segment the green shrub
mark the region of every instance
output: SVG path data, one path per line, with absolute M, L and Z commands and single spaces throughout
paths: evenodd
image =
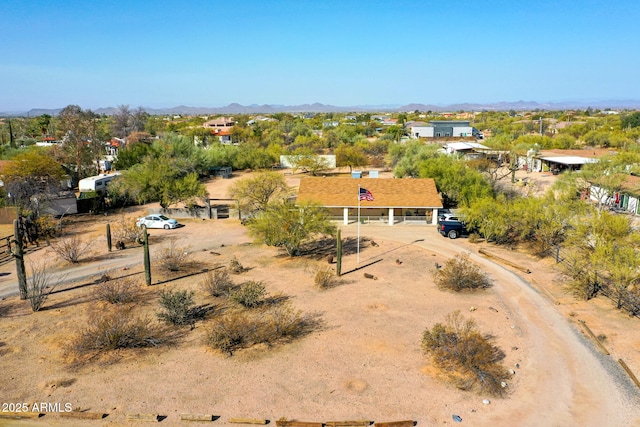
M 197 309 L 193 298 L 194 292 L 185 290 L 169 291 L 162 290 L 160 294 L 160 304 L 163 310 L 157 313 L 157 317 L 164 322 L 178 326 L 188 324 L 192 324 L 197 316 Z
M 237 289 L 232 290 L 229 295 L 229 299 L 233 302 L 248 308 L 255 308 L 263 302 L 266 295 L 266 290 L 264 284 L 258 281 L 250 281 L 243 284 Z
M 447 374 L 457 387 L 466 390 L 474 388 L 478 391 L 496 396 L 502 396 L 506 393 L 503 384 L 509 377 L 508 371 L 499 363 L 505 356 L 502 350 L 492 344 L 493 337 L 480 333 L 473 319 L 465 319 L 458 310 L 447 316 L 445 324 L 437 323 L 430 331 L 428 328 L 424 331 L 422 339 L 422 348 L 424 352 L 430 354 L 433 364 Z
M 435 284 L 441 289 L 447 289 L 457 291 L 487 288 L 491 286 L 492 282 L 488 275 L 481 271 L 479 267 L 468 259 L 468 255 L 464 254 L 455 257 L 446 262 L 442 268 L 437 268 L 433 273 Z

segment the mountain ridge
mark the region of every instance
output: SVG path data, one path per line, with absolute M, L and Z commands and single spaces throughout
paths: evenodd
M 411 103 L 399 106 L 387 105 L 372 105 L 338 106 L 319 103 L 292 105 L 255 104 L 247 105 L 232 103 L 222 107 L 194 107 L 183 105 L 167 108 L 158 108 L 143 107 L 141 108 L 151 115 L 195 115 L 244 114 L 304 113 L 357 112 L 398 112 L 427 111 L 439 112 L 454 111 L 504 111 L 515 110 L 519 111 L 534 110 L 552 110 L 585 109 L 590 107 L 594 109 L 640 109 L 640 100 L 634 100 L 578 101 L 543 102 L 519 100 L 514 102 L 503 101 L 492 103 L 457 103 L 446 105 Z M 1 117 L 13 117 L 24 116 L 33 117 L 45 114 L 56 116 L 63 108 L 46 109 L 42 108 L 33 108 L 29 111 L 11 112 L 0 112 Z M 115 107 L 106 107 L 94 110 L 96 114 L 112 115 L 119 110 Z

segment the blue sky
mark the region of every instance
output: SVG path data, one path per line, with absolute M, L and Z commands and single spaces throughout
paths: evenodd
M 142 1 L 75 1 L 3 0 L 0 4 L 0 111 L 18 111 L 33 108 L 55 108 L 73 104 L 93 109 L 124 104 L 157 108 L 181 105 L 215 107 L 235 102 L 242 104 L 297 104 L 317 102 L 341 106 L 366 105 L 398 105 L 417 103 L 444 105 L 463 102 L 602 100 L 640 99 L 640 2 L 635 0 L 443 1 L 415 0 L 376 1 L 334 0 Z

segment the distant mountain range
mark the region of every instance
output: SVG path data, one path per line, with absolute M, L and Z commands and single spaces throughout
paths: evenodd
M 372 105 L 343 107 L 318 103 L 297 105 L 244 105 L 233 103 L 223 107 L 191 107 L 182 105 L 170 108 L 142 108 L 151 115 L 210 115 L 233 114 L 271 114 L 284 112 L 293 113 L 364 112 L 396 112 L 431 111 L 435 112 L 458 111 L 505 111 L 514 110 L 519 111 L 585 109 L 589 107 L 596 109 L 640 109 L 640 100 L 611 100 L 609 101 L 574 101 L 539 103 L 532 101 L 503 102 L 493 103 L 462 103 L 443 106 L 439 105 L 415 103 L 401 106 L 387 105 Z M 0 112 L 0 116 L 7 117 L 27 116 L 32 117 L 47 114 L 55 117 L 63 108 L 49 109 L 34 108 L 28 111 L 12 112 Z M 119 109 L 112 107 L 95 109 L 94 112 L 99 114 L 112 115 Z

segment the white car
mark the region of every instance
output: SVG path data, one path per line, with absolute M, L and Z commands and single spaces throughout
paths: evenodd
M 178 222 L 174 219 L 165 216 L 160 214 L 156 214 L 152 215 L 149 215 L 145 217 L 139 218 L 136 223 L 137 227 L 141 227 L 144 225 L 148 228 L 156 228 L 173 229 L 178 226 Z

